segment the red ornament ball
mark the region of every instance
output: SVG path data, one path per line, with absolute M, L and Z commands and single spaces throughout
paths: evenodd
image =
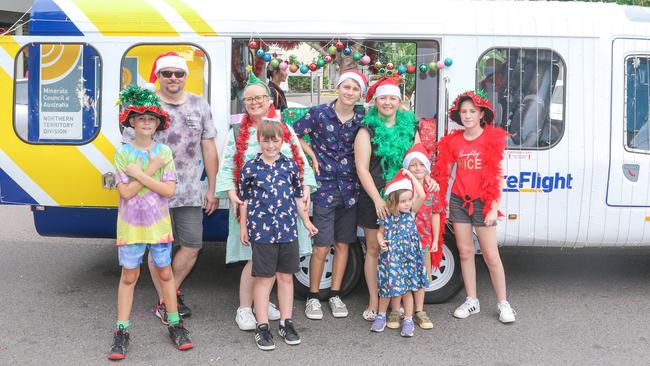
M 252 40 L 248 43 L 248 48 L 251 49 L 257 49 L 258 47 L 258 43 L 256 41 Z
M 337 41 L 337 44 L 336 42 L 335 46 L 338 51 L 342 51 L 345 47 L 345 46 L 341 41 Z
M 316 64 L 315 63 L 311 63 L 309 66 L 309 69 L 312 71 L 316 71 L 318 68 Z
M 416 69 L 415 70 L 415 66 L 411 65 L 408 65 L 406 70 L 408 74 L 414 74 Z

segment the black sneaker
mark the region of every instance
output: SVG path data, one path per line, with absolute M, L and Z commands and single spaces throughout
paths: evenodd
M 108 359 L 115 361 L 124 359 L 128 348 L 129 342 L 129 335 L 128 331 L 121 327 L 116 331 L 114 333 L 114 338 L 113 343 L 109 352 Z
M 280 325 L 278 333 L 284 340 L 286 344 L 293 345 L 297 345 L 301 343 L 301 340 L 299 335 L 295 329 L 294 324 L 291 319 L 286 319 L 284 326 Z
M 183 318 L 190 318 L 192 313 L 191 310 L 188 306 L 184 304 L 184 298 L 182 292 L 179 290 L 177 290 L 177 301 L 178 311 L 179 315 Z
M 268 322 L 257 326 L 255 336 L 255 340 L 258 347 L 259 348 L 266 351 L 275 349 L 275 346 Z
M 168 329 L 170 337 L 175 346 L 179 350 L 188 350 L 194 347 L 189 337 L 189 331 L 184 327 L 183 323 L 177 323 L 179 324 L 169 325 Z
M 167 313 L 166 309 L 165 304 L 158 303 L 154 308 L 155 315 L 160 319 L 163 325 L 168 325 Z

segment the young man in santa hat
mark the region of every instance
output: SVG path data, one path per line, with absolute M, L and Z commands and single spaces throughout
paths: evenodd
M 326 258 L 331 246 L 335 247 L 332 269 L 332 284 L 329 296 L 329 304 L 333 317 L 345 317 L 349 314 L 346 306 L 339 297 L 344 273 L 347 265 L 349 245 L 357 240 L 356 227 L 357 205 L 359 190 L 354 158 L 354 139 L 364 116 L 364 106 L 356 106 L 366 89 L 367 81 L 366 76 L 356 70 L 347 70 L 341 73 L 337 85 L 337 100 L 314 107 L 292 126 L 299 137 L 310 136 L 311 145 L 302 139 L 300 141 L 304 151 L 311 158 L 319 190 L 313 194 L 313 222 L 320 232 L 314 236 L 310 266 L 310 288 L 305 311 L 306 318 L 317 320 L 323 318 L 319 296 L 320 284 Z
M 218 160 L 215 139 L 217 132 L 213 123 L 209 103 L 202 97 L 188 92 L 184 90 L 189 72 L 185 59 L 174 52 L 170 52 L 158 56 L 152 67 L 150 78 L 151 83 L 158 81 L 160 86 L 156 93 L 160 99 L 162 109 L 171 116 L 169 129 L 154 133 L 154 140 L 169 146 L 172 151 L 177 173 L 176 193 L 169 202 L 175 244 L 180 246 L 173 259 L 172 266 L 177 291 L 178 309 L 181 317 L 190 317 L 191 311 L 184 302 L 180 287 L 194 266 L 203 242 L 203 208 L 208 215 L 212 214 L 218 206 L 218 202 L 214 195 L 218 165 Z M 151 275 L 159 297 L 156 314 L 164 323 L 168 322 L 164 304 L 159 279 L 150 258 L 149 263 Z M 207 193 L 202 198 L 200 180 L 202 172 L 198 165 L 202 159 L 208 181 Z M 133 129 L 125 128 L 123 132 L 123 143 L 129 143 L 133 138 Z

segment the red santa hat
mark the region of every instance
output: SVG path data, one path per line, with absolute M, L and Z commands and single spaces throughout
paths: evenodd
M 398 84 L 400 81 L 399 76 L 389 77 L 385 76 L 381 78 L 369 88 L 366 97 L 366 102 L 369 102 L 375 98 L 385 95 L 391 95 L 396 96 L 401 99 L 401 92 Z
M 426 149 L 423 144 L 417 143 L 410 148 L 407 152 L 405 156 L 403 161 L 403 165 L 404 169 L 408 169 L 409 166 L 413 159 L 419 160 L 425 167 L 428 173 L 432 172 L 431 171 L 431 163 L 428 157 L 428 153 Z
M 412 181 L 405 175 L 404 171 L 400 169 L 393 179 L 386 184 L 384 191 L 384 195 L 387 196 L 391 193 L 400 190 L 409 190 L 413 191 Z
M 156 74 L 161 70 L 167 68 L 175 68 L 183 70 L 187 74 L 189 74 L 189 70 L 185 58 L 181 57 L 175 52 L 170 52 L 159 55 L 156 59 L 155 58 L 150 75 L 149 82 L 154 84 L 157 78 Z
M 362 96 L 365 92 L 368 81 L 366 76 L 358 70 L 351 69 L 345 71 L 341 73 L 337 83 L 337 87 L 346 80 L 351 79 L 358 83 L 361 90 Z

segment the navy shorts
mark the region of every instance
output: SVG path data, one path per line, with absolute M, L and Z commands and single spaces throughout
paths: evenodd
M 338 194 L 330 207 L 325 207 L 314 203 L 313 208 L 312 223 L 318 228 L 318 232 L 313 238 L 313 246 L 317 246 L 322 247 L 331 246 L 336 242 L 349 244 L 357 242 L 357 203 L 347 209 Z

